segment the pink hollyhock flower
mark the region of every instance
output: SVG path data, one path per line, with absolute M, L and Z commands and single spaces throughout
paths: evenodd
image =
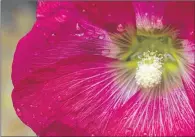
M 17 114 L 23 122 L 27 125 L 39 136 L 66 136 L 76 135 L 80 136 L 84 135 L 99 136 L 174 136 L 193 136 L 195 133 L 194 82 L 194 6 L 194 2 L 91 2 L 49 2 L 39 1 L 37 9 L 37 19 L 31 31 L 19 41 L 15 54 L 13 62 L 12 78 L 14 87 L 12 95 L 13 104 Z

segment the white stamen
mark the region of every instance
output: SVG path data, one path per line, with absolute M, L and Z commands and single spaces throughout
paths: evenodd
M 156 55 L 156 52 L 152 52 L 148 51 L 149 52 L 144 52 L 143 56 L 139 62 L 138 63 L 138 67 L 136 71 L 136 77 L 135 75 L 136 83 L 139 85 L 144 88 L 151 88 L 157 85 L 161 82 L 162 74 L 162 60 L 163 56 L 160 54 Z

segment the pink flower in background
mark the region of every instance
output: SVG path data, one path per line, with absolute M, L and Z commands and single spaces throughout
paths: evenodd
M 49 2 L 39 1 L 37 9 L 37 19 L 31 31 L 19 41 L 14 57 L 12 71 L 12 77 L 14 88 L 12 95 L 13 104 L 17 114 L 23 122 L 27 125 L 39 136 L 69 136 L 74 135 L 83 136 L 153 136 L 190 136 L 194 135 L 195 114 L 194 95 L 194 18 L 194 2 L 101 2 Z

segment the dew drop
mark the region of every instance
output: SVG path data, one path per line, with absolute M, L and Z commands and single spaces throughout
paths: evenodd
M 40 27 L 39 23 L 38 25 L 37 23 L 36 27 Z
M 80 26 L 78 22 L 76 25 L 76 32 L 75 36 L 80 36 L 78 37 L 84 36 L 84 32 L 82 31 Z
M 39 54 L 36 52 L 33 54 L 36 56 Z
M 129 117 L 125 116 L 124 119 L 125 120 Z
M 122 24 L 119 24 L 117 27 L 117 31 L 122 32 L 124 31 L 124 28 Z
M 53 108 L 49 107 L 48 106 L 48 110 L 51 110 Z
M 192 32 L 194 31 L 190 32 L 190 35 L 193 35 L 194 32 Z
M 147 133 L 144 133 L 144 136 L 147 136 Z
M 52 32 L 52 36 L 55 36 L 54 32 L 53 34 Z
M 128 135 L 126 136 L 131 135 L 132 131 L 132 129 L 131 128 L 127 128 L 125 132 L 125 134 Z
M 145 16 L 148 16 L 148 13 L 145 13 Z
M 37 16 L 38 18 L 43 17 L 45 16 L 42 14 L 37 14 Z
M 33 119 L 35 119 L 35 115 L 33 113 Z
M 105 35 L 99 35 L 98 39 L 99 38 L 100 39 L 104 39 Z
M 61 96 L 59 96 L 57 97 L 58 101 L 61 101 L 62 100 Z
M 76 25 L 76 30 L 80 30 L 80 27 L 78 22 Z
M 85 10 L 84 8 L 82 11 L 83 13 L 87 11 Z
M 16 109 L 18 116 L 19 116 L 23 115 L 22 114 L 19 108 Z
M 93 134 L 91 134 L 91 136 L 96 136 Z
M 111 14 L 108 14 L 108 17 L 111 17 Z
M 62 14 L 62 18 L 66 18 L 66 15 Z
M 79 34 L 75 34 L 75 36 L 82 37 L 80 36 L 84 36 L 84 33 L 77 33 Z

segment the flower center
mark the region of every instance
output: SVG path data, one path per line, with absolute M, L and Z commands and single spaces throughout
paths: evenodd
M 177 31 L 169 27 L 165 27 L 160 29 L 148 29 L 150 30 L 142 29 L 135 29 L 127 26 L 124 32 L 117 34 L 111 34 L 111 39 L 116 47 L 111 53 L 113 53 L 112 57 L 115 57 L 120 60 L 121 66 L 124 65 L 125 69 L 129 70 L 128 74 L 133 77 L 138 86 L 145 89 L 149 89 L 148 91 L 153 88 L 157 88 L 163 91 L 168 89 L 166 88 L 172 86 L 177 85 L 180 80 L 180 76 L 182 69 L 186 67 L 181 64 L 185 64 L 186 59 L 183 53 L 183 46 L 181 42 L 182 40 L 177 37 Z
M 142 60 L 138 61 L 138 66 L 136 70 L 136 76 L 135 74 L 136 83 L 142 87 L 145 88 L 152 88 L 161 83 L 162 75 L 162 60 L 163 58 L 161 54 L 157 54 L 157 52 L 152 52 L 148 51 L 143 53 L 143 57 L 140 57 L 140 59 Z

